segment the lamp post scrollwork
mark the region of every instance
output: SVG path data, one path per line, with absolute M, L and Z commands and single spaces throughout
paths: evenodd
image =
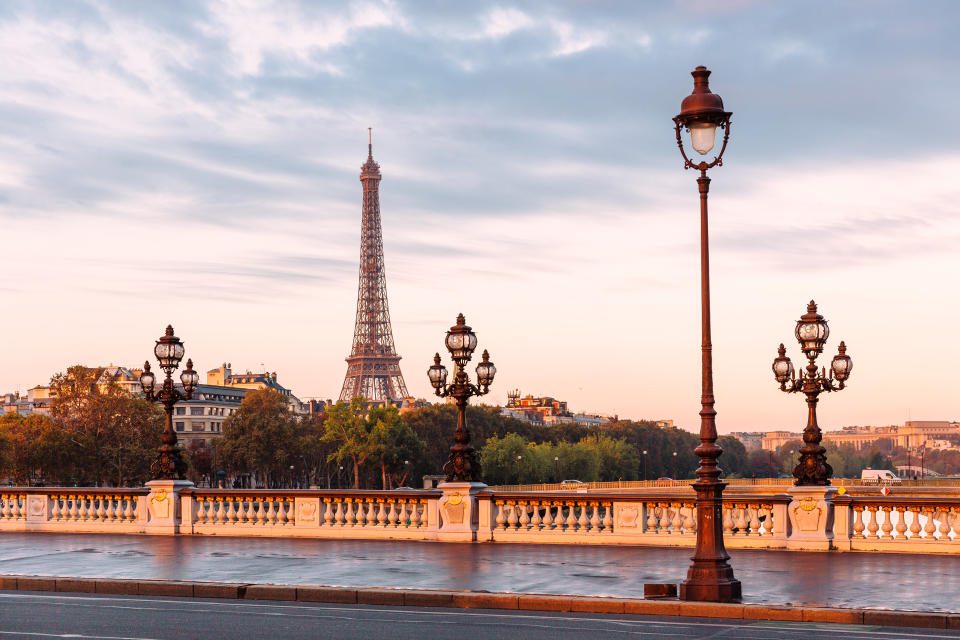
M 811 300 L 804 315 L 797 322 L 795 335 L 808 362 L 804 372 L 799 378 L 782 342 L 772 366 L 775 379 L 785 393 L 804 393 L 808 409 L 808 421 L 803 433 L 803 447 L 799 449 L 800 459 L 793 471 L 796 486 L 828 486 L 833 472 L 831 465 L 826 461 L 825 448 L 821 445 L 822 434 L 817 422 L 816 410 L 820 393 L 843 390 L 852 370 L 852 360 L 846 353 L 846 342 L 840 341 L 837 354 L 832 359 L 829 375 L 825 368 L 819 369 L 814 361 L 822 352 L 830 332 L 827 322 L 817 311 L 817 304 Z
M 463 314 L 459 314 L 455 325 L 447 332 L 445 344 L 454 362 L 454 374 L 451 384 L 447 384 L 448 371 L 441 363 L 439 353 L 435 354 L 434 363 L 428 370 L 428 376 L 437 396 L 442 397 L 451 397 L 455 400 L 458 411 L 458 421 L 454 436 L 454 443 L 451 447 L 449 459 L 443 468 L 447 482 L 480 482 L 481 468 L 474 449 L 470 444 L 470 435 L 466 422 L 466 407 L 470 397 L 486 395 L 497 371 L 494 365 L 490 360 L 488 352 L 484 350 L 481 362 L 476 366 L 477 384 L 471 383 L 466 367 L 477 345 L 477 339 L 470 326 L 466 326 Z
M 191 358 L 187 360 L 186 369 L 179 374 L 183 391 L 178 390 L 175 386 L 172 376 L 183 357 L 185 352 L 183 343 L 174 334 L 172 326 L 168 325 L 164 334 L 156 343 L 154 352 L 166 376 L 159 390 L 155 390 L 155 377 L 151 370 L 149 361 L 145 362 L 144 369 L 140 381 L 144 397 L 151 402 L 157 402 L 163 406 L 166 416 L 165 424 L 157 457 L 151 466 L 154 479 L 184 479 L 187 465 L 177 444 L 177 436 L 173 426 L 173 414 L 174 406 L 178 401 L 191 399 L 199 381 L 199 375 L 193 369 Z

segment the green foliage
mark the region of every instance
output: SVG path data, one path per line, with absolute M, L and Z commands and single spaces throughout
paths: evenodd
M 10 415 L 0 418 L 0 440 L 6 443 L 0 455 L 0 474 L 22 484 L 47 484 L 93 486 L 138 486 L 150 478 L 149 468 L 160 442 L 164 414 L 158 407 L 142 399 L 131 395 L 114 383 L 96 385 L 100 371 L 74 366 L 52 378 L 52 417 L 37 415 L 26 416 Z
M 219 464 L 234 473 L 249 474 L 268 487 L 279 487 L 289 475 L 289 466 L 297 453 L 296 447 L 298 436 L 298 418 L 290 411 L 286 398 L 277 391 L 270 389 L 249 391 L 245 396 L 240 408 L 223 422 L 223 435 L 216 445 Z

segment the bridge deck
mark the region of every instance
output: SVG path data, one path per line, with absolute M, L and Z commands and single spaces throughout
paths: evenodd
M 0 573 L 68 576 L 395 587 L 455 589 L 633 597 L 642 597 L 644 582 L 679 581 L 685 575 L 691 550 L 643 547 L 599 547 L 570 545 L 480 544 L 374 541 L 83 534 L 1 533 L 0 538 Z M 795 552 L 772 550 L 733 550 L 731 563 L 743 585 L 744 601 L 763 603 L 818 604 L 843 607 L 875 607 L 935 611 L 958 611 L 956 595 L 960 590 L 960 557 L 953 555 Z

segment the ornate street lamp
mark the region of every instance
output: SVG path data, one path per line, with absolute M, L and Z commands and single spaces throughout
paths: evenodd
M 772 366 L 774 375 L 782 391 L 789 393 L 804 393 L 808 409 L 808 421 L 803 433 L 804 446 L 799 449 L 799 462 L 793 471 L 796 486 L 829 486 L 833 470 L 826 460 L 825 448 L 821 446 L 822 434 L 817 422 L 816 410 L 819 393 L 843 390 L 852 370 L 852 361 L 846 354 L 846 344 L 841 341 L 838 350 L 831 363 L 831 372 L 829 377 L 825 369 L 818 370 L 815 360 L 822 351 L 829 335 L 829 328 L 825 319 L 817 313 L 817 305 L 812 299 L 808 305 L 806 314 L 802 315 L 796 326 L 795 335 L 808 362 L 805 373 L 797 379 L 793 364 L 787 355 L 784 345 L 780 344 Z
M 477 345 L 477 339 L 461 313 L 457 318 L 456 324 L 446 333 L 445 344 L 454 362 L 453 382 L 448 386 L 446 382 L 448 373 L 446 368 L 441 363 L 439 353 L 435 354 L 434 363 L 428 370 L 428 376 L 437 396 L 454 398 L 458 409 L 458 421 L 448 461 L 443 468 L 447 482 L 479 482 L 481 469 L 474 448 L 469 445 L 470 436 L 466 423 L 465 412 L 468 400 L 473 395 L 479 396 L 487 394 L 495 376 L 496 368 L 489 358 L 488 352 L 484 350 L 481 363 L 476 366 L 477 386 L 471 383 L 465 368 Z
M 156 343 L 154 352 L 166 376 L 159 391 L 155 392 L 155 375 L 151 372 L 149 361 L 145 362 L 144 371 L 139 379 L 145 399 L 162 404 L 166 415 L 166 420 L 157 457 L 151 466 L 154 479 L 183 479 L 187 465 L 177 444 L 177 435 L 173 428 L 173 413 L 174 405 L 181 400 L 190 400 L 199 381 L 199 376 L 192 366 L 192 360 L 188 359 L 186 368 L 180 375 L 183 392 L 175 388 L 172 375 L 177 368 L 184 355 L 184 344 L 174 335 L 172 326 L 168 325 L 164 335 Z
M 711 92 L 708 85 L 709 70 L 700 65 L 692 73 L 694 80 L 693 92 L 682 101 L 680 113 L 674 118 L 676 138 L 686 168 L 700 171 L 697 181 L 700 198 L 701 297 L 702 335 L 702 381 L 700 439 L 701 443 L 694 451 L 701 461 L 693 487 L 696 491 L 697 529 L 696 549 L 686 580 L 680 584 L 679 597 L 684 600 L 724 602 L 741 600 L 741 584 L 735 577 L 724 546 L 722 522 L 722 490 L 727 485 L 719 480 L 721 473 L 717 461 L 723 449 L 716 444 L 717 436 L 714 405 L 710 308 L 709 259 L 707 199 L 710 181 L 706 170 L 720 165 L 729 139 L 731 112 L 725 111 L 721 97 Z M 711 162 L 691 160 L 684 148 L 682 130 L 689 132 L 691 147 L 701 155 L 706 155 L 714 147 L 717 127 L 724 130 L 722 146 Z

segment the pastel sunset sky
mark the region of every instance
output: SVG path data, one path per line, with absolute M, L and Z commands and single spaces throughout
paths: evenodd
M 724 166 L 711 170 L 711 234 L 716 393 L 719 431 L 803 428 L 802 399 L 780 394 L 769 369 L 780 341 L 800 360 L 792 328 L 812 297 L 831 324 L 826 364 L 843 338 L 855 363 L 849 389 L 821 400 L 821 426 L 901 424 L 905 419 L 960 419 L 960 395 L 955 388 L 960 320 L 960 130 L 957 126 L 960 3 L 952 2 L 375 2 L 329 3 L 280 1 L 4 2 L 0 8 L 0 336 L 0 392 L 25 391 L 72 364 L 141 366 L 164 327 L 171 322 L 200 372 L 230 361 L 235 370 L 272 371 L 300 397 L 337 398 L 353 333 L 360 231 L 360 166 L 366 157 L 367 127 L 373 127 L 374 155 L 382 169 L 381 202 L 391 316 L 407 386 L 416 396 L 431 397 L 425 372 L 458 312 L 463 312 L 500 371 L 488 401 L 502 404 L 509 389 L 564 398 L 572 409 L 668 420 L 695 431 L 699 406 L 699 229 L 696 175 L 682 167 L 670 121 L 693 86 L 689 72 L 700 63 L 712 69 L 711 86 L 735 115 Z

